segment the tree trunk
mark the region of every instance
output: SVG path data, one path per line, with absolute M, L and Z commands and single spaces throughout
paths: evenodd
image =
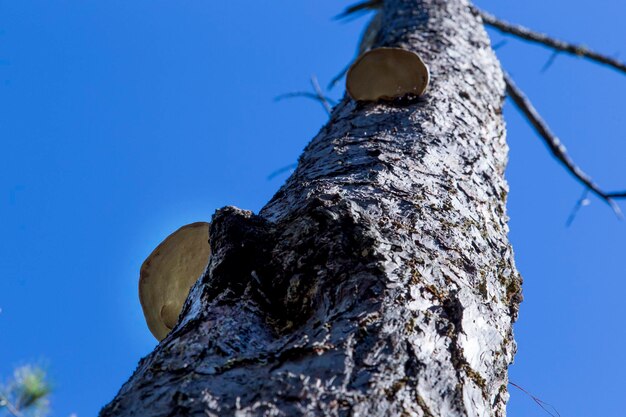
M 305 149 L 295 173 L 258 215 L 229 206 L 215 213 L 209 238 L 213 252 L 208 269 L 193 288 L 175 330 L 144 360 L 113 401 L 102 410 L 101 417 L 118 416 L 504 416 L 507 399 L 507 370 L 515 351 L 512 328 L 521 298 L 521 283 L 507 238 L 505 165 L 508 152 L 501 113 L 504 95 L 503 77 L 479 17 L 473 14 L 466 0 L 386 0 L 377 45 L 400 46 L 420 53 L 431 70 L 431 86 L 423 98 L 401 103 L 360 104 L 345 98 L 334 110 L 330 121 Z

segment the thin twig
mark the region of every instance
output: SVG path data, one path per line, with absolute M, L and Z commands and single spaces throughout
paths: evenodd
M 327 87 L 327 90 L 332 90 L 337 83 L 346 75 L 352 64 L 352 62 L 350 62 L 345 68 L 341 70 L 341 72 L 336 75 L 330 82 Z
M 314 93 L 306 92 L 296 92 L 284 94 L 276 97 L 275 100 L 278 101 L 285 99 L 297 97 L 303 97 L 312 99 L 317 101 L 322 105 L 329 116 L 331 115 L 332 109 L 331 104 L 336 105 L 335 101 L 329 98 L 324 95 L 316 76 L 312 75 L 310 80 Z M 270 180 L 283 173 L 296 168 L 298 164 L 290 164 L 275 171 L 270 174 L 267 179 Z
M 614 199 L 626 197 L 626 193 L 607 193 L 594 183 L 592 179 L 577 166 L 567 153 L 566 149 L 557 136 L 553 133 L 526 96 L 516 85 L 509 75 L 505 72 L 504 76 L 508 95 L 541 137 L 556 159 L 561 162 L 570 173 L 589 190 L 608 204 L 614 211 L 619 218 L 623 218 L 621 211 Z
M 365 0 L 347 7 L 341 14 L 335 16 L 335 20 L 342 20 L 346 21 L 358 18 L 361 14 L 372 11 L 378 10 L 383 7 L 383 0 Z M 327 87 L 327 90 L 332 90 L 337 83 L 346 75 L 352 63 L 351 62 L 339 73 L 331 80 Z
M 281 168 L 271 173 L 267 178 L 267 180 L 271 180 L 277 176 L 285 172 L 295 169 L 297 166 L 298 165 L 294 163 L 287 166 Z
M 541 44 L 556 50 L 580 57 L 583 57 L 596 62 L 613 68 L 621 72 L 626 73 L 626 63 L 620 61 L 616 59 L 589 49 L 583 45 L 573 44 L 553 38 L 545 34 L 533 31 L 520 25 L 514 24 L 501 20 L 493 15 L 484 11 L 474 8 L 475 11 L 481 16 L 484 23 L 489 26 L 501 32 L 510 34 L 528 41 Z
M 275 101 L 281 101 L 287 99 L 301 97 L 308 98 L 319 102 L 323 106 L 325 111 L 330 114 L 329 110 L 327 106 L 329 102 L 336 103 L 335 101 L 326 97 L 320 98 L 320 96 L 314 93 L 301 91 L 302 92 L 295 92 L 283 94 L 275 97 Z
M 529 392 L 520 386 L 510 381 L 508 383 L 522 392 L 527 395 L 537 404 L 549 415 L 553 417 L 562 417 L 558 411 L 555 407 L 548 403 L 533 395 Z M 551 408 L 553 412 L 550 411 L 547 407 Z
M 492 46 L 493 50 L 497 50 L 508 44 L 508 41 L 505 39 Z
M 579 200 L 578 200 L 566 222 L 566 227 L 570 227 L 573 223 L 577 215 L 581 208 L 589 204 L 589 199 L 586 197 L 588 197 L 589 189 L 585 188 Z
M 10 414 L 16 417 L 21 417 L 24 415 L 8 400 L 7 396 L 6 398 L 3 394 L 0 394 L 0 408 L 5 407 L 9 413 Z
M 315 75 L 311 76 L 311 83 L 314 89 L 314 93 L 304 91 L 288 93 L 279 95 L 280 96 L 275 97 L 275 101 L 281 101 L 287 99 L 298 97 L 303 97 L 307 98 L 312 99 L 318 102 L 322 105 L 329 116 L 330 116 L 332 109 L 331 103 L 336 105 L 336 101 L 324 96 L 319 84 Z
M 317 94 L 309 92 L 301 91 L 296 92 L 286 93 L 275 97 L 275 101 L 281 101 L 285 99 L 295 98 L 298 97 L 302 97 L 309 98 L 314 100 L 319 101 L 319 98 Z
M 560 51 L 556 50 L 555 50 L 542 68 L 541 72 L 543 73 L 547 71 L 553 64 L 560 53 Z
M 331 112 L 332 112 L 332 107 L 329 102 L 329 99 L 325 96 L 324 95 L 317 78 L 315 75 L 312 75 L 310 81 L 314 91 L 318 98 L 320 99 L 321 103 L 324 107 L 329 116 L 330 116 Z
M 348 7 L 340 14 L 334 17 L 336 20 L 340 20 L 345 19 L 352 18 L 361 12 L 365 12 L 381 8 L 383 4 L 383 0 L 366 0 Z

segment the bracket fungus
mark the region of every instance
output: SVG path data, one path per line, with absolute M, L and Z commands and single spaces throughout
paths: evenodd
M 184 303 L 192 286 L 204 271 L 208 263 L 210 252 L 208 237 L 210 224 L 205 222 L 197 222 L 182 227 L 170 235 L 154 249 L 141 266 L 139 285 L 139 296 L 143 311 L 148 327 L 156 339 L 160 341 L 166 337 L 176 324 Z
M 417 53 L 400 48 L 383 47 L 370 50 L 361 55 L 352 65 L 347 73 L 346 88 L 350 96 L 356 101 L 377 101 L 381 100 L 390 101 L 407 96 L 421 96 L 428 86 L 430 76 L 428 68 Z

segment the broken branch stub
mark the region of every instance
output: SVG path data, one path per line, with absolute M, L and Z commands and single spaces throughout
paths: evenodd
M 428 85 L 430 76 L 428 68 L 417 53 L 400 48 L 383 47 L 370 50 L 359 57 L 349 69 L 346 81 L 346 88 L 350 96 L 356 101 L 390 101 L 408 96 L 418 97 L 424 93 Z
M 205 222 L 197 222 L 182 227 L 170 235 L 158 245 L 143 263 L 140 271 L 139 290 L 139 297 L 147 324 L 151 332 L 157 340 L 162 341 L 175 326 L 190 289 L 206 268 L 210 254 L 210 247 L 208 241 L 210 224 Z

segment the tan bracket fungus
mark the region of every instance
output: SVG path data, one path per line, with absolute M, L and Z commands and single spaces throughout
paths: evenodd
M 141 266 L 139 285 L 139 296 L 143 311 L 148 327 L 156 339 L 160 341 L 166 337 L 176 324 L 184 303 L 192 286 L 204 271 L 208 263 L 210 252 L 208 237 L 210 224 L 205 222 L 197 222 L 182 227 L 167 237 L 148 257 Z
M 346 88 L 350 96 L 356 101 L 377 101 L 381 100 L 390 101 L 407 96 L 421 96 L 425 91 L 428 85 L 430 76 L 428 68 L 417 53 L 400 48 L 391 48 L 385 47 L 373 49 L 361 55 L 351 66 L 346 76 Z

